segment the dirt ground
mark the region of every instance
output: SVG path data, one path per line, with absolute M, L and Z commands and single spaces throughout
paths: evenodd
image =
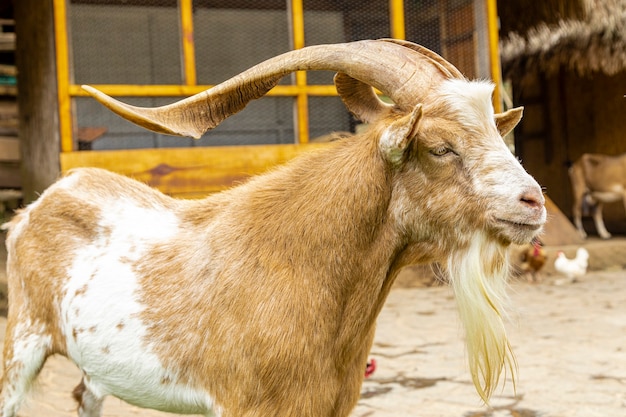
M 508 377 L 503 389 L 495 394 L 490 408 L 482 405 L 471 384 L 465 360 L 462 334 L 451 289 L 434 281 L 431 269 L 409 268 L 403 271 L 379 318 L 376 340 L 370 356 L 377 361 L 377 371 L 363 384 L 362 397 L 353 413 L 354 417 L 420 416 L 435 417 L 626 417 L 626 270 L 626 238 L 617 238 L 610 241 L 589 240 L 584 245 L 590 253 L 590 272 L 574 284 L 554 285 L 558 278 L 552 266 L 557 250 L 564 250 L 571 258 L 577 247 L 546 247 L 549 259 L 539 284 L 529 284 L 522 278 L 512 281 L 511 294 L 515 311 L 508 327 L 519 370 L 516 391 Z M 42 416 L 53 417 L 76 416 L 75 405 L 69 394 L 81 377 L 76 367 L 64 358 L 54 356 L 47 363 L 39 379 L 34 395 L 20 413 L 21 417 Z M 110 397 L 105 403 L 104 416 L 164 416 L 171 415 L 133 407 Z M 4 258 L 0 252 L 0 294 L 5 294 Z M 0 333 L 3 338 L 6 321 L 4 313 L 0 318 Z

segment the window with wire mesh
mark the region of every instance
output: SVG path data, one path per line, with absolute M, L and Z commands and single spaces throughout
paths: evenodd
M 183 85 L 182 50 L 179 2 L 175 0 L 69 0 L 68 12 L 73 84 Z M 198 85 L 215 85 L 264 60 L 287 51 L 293 48 L 290 0 L 194 0 L 193 5 L 194 40 L 197 81 Z M 229 118 L 198 141 L 165 137 L 145 131 L 108 114 L 107 110 L 87 99 L 75 100 L 78 127 L 107 126 L 107 133 L 91 144 L 92 149 L 181 146 L 199 146 L 295 143 L 295 97 L 272 96 L 256 100 L 240 113 Z M 480 49 L 484 44 L 484 0 L 404 0 L 404 10 L 406 38 L 440 53 L 469 77 L 485 76 Z M 390 37 L 392 32 L 389 0 L 303 0 L 305 45 L 311 45 Z M 308 129 L 311 140 L 332 132 L 354 132 L 358 124 L 346 110 L 338 97 L 308 97 Z M 332 72 L 309 72 L 306 79 L 308 85 L 332 85 Z M 154 106 L 176 101 L 177 98 L 150 97 L 140 98 L 135 97 L 125 100 L 135 104 Z M 294 76 L 287 76 L 280 83 L 295 84 Z

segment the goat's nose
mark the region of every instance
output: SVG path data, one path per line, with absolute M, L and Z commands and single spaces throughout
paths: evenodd
M 531 208 L 542 208 L 545 204 L 545 199 L 541 190 L 539 187 L 529 187 L 521 194 L 520 198 L 520 202 L 525 205 Z

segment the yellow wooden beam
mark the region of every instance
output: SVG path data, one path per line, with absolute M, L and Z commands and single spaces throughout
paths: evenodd
M 199 93 L 214 87 L 211 85 L 198 85 L 194 86 L 176 85 L 130 85 L 100 84 L 92 84 L 92 86 L 111 96 L 163 97 L 173 96 L 174 97 L 180 96 L 185 97 Z M 269 91 L 267 95 L 272 96 L 296 96 L 303 93 L 312 96 L 338 96 L 334 85 L 278 85 Z M 69 94 L 72 96 L 89 96 L 89 94 L 78 85 L 69 85 Z
M 308 106 L 308 90 L 305 88 L 299 88 L 299 92 L 296 97 L 296 101 L 295 105 L 296 109 L 296 121 L 297 137 L 296 139 L 298 143 L 309 143 L 309 129 Z M 296 73 L 296 83 L 298 87 L 306 87 L 306 72 L 300 71 Z
M 487 0 L 487 17 L 488 25 L 489 51 L 492 81 L 494 82 L 496 86 L 493 97 L 494 110 L 497 112 L 502 112 L 502 102 L 501 95 L 502 81 L 499 48 L 499 26 L 496 0 Z
M 406 39 L 405 27 L 404 4 L 404 0 L 389 0 L 390 27 L 391 37 L 398 39 Z
M 300 49 L 305 46 L 304 23 L 304 16 L 303 4 L 302 0 L 290 0 L 291 4 L 292 33 L 293 49 Z
M 309 139 L 308 104 L 308 96 L 306 71 L 298 71 L 295 75 L 295 80 L 297 91 L 295 106 L 295 120 L 297 136 L 296 141 L 300 143 L 308 143 Z M 292 40 L 294 49 L 302 49 L 305 45 L 304 18 L 304 10 L 302 0 L 291 0 Z
M 181 24 L 181 32 L 183 56 L 183 64 L 184 84 L 190 86 L 196 85 L 196 71 L 195 50 L 193 21 L 193 13 L 192 0 L 179 0 L 179 5 Z
M 54 0 L 53 4 L 54 10 L 54 16 L 56 56 L 57 87 L 59 119 L 59 130 L 62 152 L 68 152 L 73 150 L 74 146 L 73 142 L 72 125 L 71 100 L 69 91 L 70 79 L 66 11 L 66 0 Z

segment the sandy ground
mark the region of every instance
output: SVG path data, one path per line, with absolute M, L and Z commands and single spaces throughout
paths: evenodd
M 511 294 L 515 311 L 508 327 L 519 368 L 519 377 L 515 393 L 510 379 L 495 395 L 490 408 L 482 405 L 471 383 L 465 360 L 462 335 L 451 290 L 445 286 L 417 288 L 422 280 L 407 273 L 392 292 L 379 318 L 376 339 L 371 354 L 379 366 L 373 376 L 364 382 L 361 399 L 353 413 L 355 417 L 419 416 L 436 417 L 626 417 L 626 272 L 622 269 L 626 264 L 626 240 L 589 243 L 591 272 L 574 284 L 554 285 L 556 278 L 548 263 L 542 284 L 530 284 L 520 279 L 512 283 Z M 20 413 L 20 417 L 41 416 L 58 417 L 77 415 L 70 393 L 81 377 L 75 366 L 62 357 L 52 357 L 47 363 L 40 377 L 34 394 Z M 105 403 L 104 416 L 166 416 L 171 415 L 133 407 L 110 397 Z M 0 334 L 4 335 L 6 319 L 0 316 Z M 570 256 L 576 248 L 564 248 Z M 548 248 L 552 255 L 560 248 Z

